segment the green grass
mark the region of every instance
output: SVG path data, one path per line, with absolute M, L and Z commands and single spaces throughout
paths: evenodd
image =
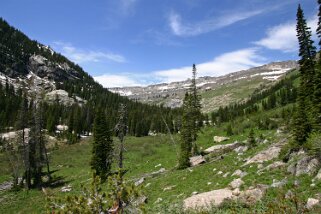
M 165 207 L 169 207 L 176 203 L 181 204 L 184 199 L 190 196 L 195 191 L 200 193 L 216 189 L 225 188 L 235 177 L 230 175 L 238 168 L 249 173 L 241 179 L 245 182 L 243 189 L 258 184 L 272 184 L 273 179 L 281 180 L 286 176 L 289 180 L 289 184 L 285 186 L 282 192 L 292 188 L 291 184 L 294 178 L 287 173 L 285 169 L 281 169 L 265 172 L 259 175 L 257 173 L 257 164 L 242 166 L 244 161 L 237 161 L 238 155 L 235 151 L 224 154 L 224 159 L 219 160 L 188 169 L 182 170 L 176 170 L 178 142 L 179 136 L 173 136 L 177 144 L 173 144 L 169 136 L 165 135 L 159 135 L 139 138 L 133 137 L 127 137 L 125 143 L 126 152 L 124 166 L 129 170 L 126 174 L 126 179 L 134 181 L 150 173 L 158 170 L 163 166 L 168 172 L 152 177 L 147 177 L 142 185 L 144 194 L 148 197 L 148 204 L 146 205 L 147 213 L 164 212 Z M 91 139 L 87 139 L 78 144 L 70 145 L 60 145 L 58 149 L 50 152 L 51 170 L 57 170 L 53 175 L 56 177 L 62 177 L 66 183 L 72 186 L 72 191 L 69 193 L 60 193 L 60 187 L 54 188 L 51 191 L 58 196 L 65 196 L 69 194 L 78 194 L 81 189 L 81 184 L 88 184 L 91 178 L 92 172 L 89 165 L 91 153 Z M 0 191 L 0 213 L 45 213 L 45 196 L 41 191 L 37 190 L 23 191 L 16 192 L 12 191 Z M 199 135 L 198 146 L 204 149 L 217 144 L 213 142 L 213 136 L 217 135 L 221 136 L 225 136 L 225 123 L 220 127 L 205 127 Z M 263 135 L 266 139 L 270 139 L 268 144 L 260 144 L 256 147 L 247 151 L 240 157 L 244 159 L 252 156 L 268 147 L 272 144 L 277 142 L 285 136 L 277 136 L 275 130 L 259 130 L 255 129 L 255 136 Z M 307 176 L 302 176 L 298 178 L 301 183 L 300 187 L 296 190 L 303 201 L 317 193 L 321 186 L 320 182 L 316 183 L 316 187 L 310 189 L 311 177 Z M 237 208 L 244 213 L 251 213 L 251 209 L 262 210 L 266 209 L 269 203 L 274 200 L 278 193 L 279 189 L 269 189 L 263 201 L 251 208 L 241 207 Z M 10 175 L 5 164 L 4 156 L 1 155 L 0 169 L 1 173 L 0 178 L 1 181 L 8 180 Z M 237 135 L 231 136 L 229 140 L 222 143 L 232 143 L 237 140 L 241 142 L 247 139 L 249 129 L 245 129 L 244 132 Z M 228 213 L 234 205 L 224 205 L 222 213 Z M 225 179 L 223 176 L 227 172 L 231 173 Z M 262 165 L 266 166 L 274 161 L 269 161 Z M 163 202 L 155 203 L 160 197 Z M 173 187 L 169 190 L 163 190 L 167 187 Z M 219 171 L 223 171 L 221 175 L 216 174 Z M 271 115 L 275 113 L 274 111 L 269 111 Z M 115 139 L 115 146 L 119 142 Z M 161 167 L 154 166 L 161 164 Z M 180 213 L 181 209 L 176 212 Z

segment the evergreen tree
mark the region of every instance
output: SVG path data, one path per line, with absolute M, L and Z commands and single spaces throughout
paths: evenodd
M 202 120 L 201 107 L 201 102 L 200 104 L 201 99 L 200 95 L 198 93 L 197 89 L 196 80 L 197 70 L 195 64 L 193 64 L 192 73 L 192 79 L 190 95 L 191 102 L 191 112 L 192 110 L 190 121 L 191 119 L 191 128 L 190 130 L 192 138 L 192 147 L 191 154 L 194 155 L 199 152 L 198 151 L 196 143 L 197 137 L 197 136 L 203 122 Z
M 315 84 L 313 99 L 313 111 L 314 115 L 313 128 L 319 131 L 321 131 L 321 58 L 319 54 L 319 59 L 316 66 L 315 73 L 315 79 L 314 86 Z M 321 0 L 318 0 L 319 7 L 319 11 L 318 15 L 319 19 L 318 23 L 317 34 L 320 40 L 319 43 L 320 47 L 321 45 Z
M 180 149 L 179 162 L 179 169 L 183 169 L 189 167 L 190 165 L 189 159 L 191 155 L 192 145 L 193 138 L 191 130 L 192 130 L 194 126 L 193 126 L 191 118 L 193 112 L 191 106 L 191 99 L 189 93 L 186 93 L 184 98 L 183 105 L 183 109 L 182 122 L 180 131 L 181 139 Z
M 304 141 L 305 143 L 308 137 L 311 130 L 311 126 L 308 120 L 308 118 L 306 114 L 305 104 L 304 97 L 301 95 L 299 95 L 298 101 L 298 105 L 294 115 L 293 122 L 293 129 L 294 141 L 298 146 L 303 145 Z
M 127 123 L 127 113 L 126 106 L 123 104 L 121 104 L 119 108 L 118 118 L 118 122 L 115 127 L 116 136 L 117 136 L 120 142 L 119 147 L 119 161 L 118 166 L 121 170 L 123 167 L 123 162 L 124 156 L 123 158 L 124 146 L 124 139 L 127 133 L 128 128 Z
M 314 87 L 313 83 L 314 79 L 314 60 L 316 53 L 316 49 L 313 45 L 313 41 L 311 38 L 311 33 L 310 29 L 307 25 L 304 15 L 303 10 L 302 10 L 300 5 L 298 6 L 297 17 L 297 25 L 296 27 L 297 35 L 299 43 L 299 55 L 301 58 L 299 61 L 300 66 L 301 80 L 301 86 L 303 90 L 301 95 L 307 97 L 312 97 L 308 95 L 312 95 L 314 91 Z
M 297 25 L 296 27 L 299 44 L 299 56 L 302 58 L 299 60 L 300 68 L 300 82 L 298 98 L 298 104 L 297 111 L 294 117 L 293 125 L 294 139 L 296 144 L 301 145 L 306 141 L 308 135 L 311 130 L 311 125 L 313 122 L 312 109 L 314 89 L 315 66 L 314 59 L 316 54 L 316 50 L 311 39 L 311 33 L 310 29 L 307 25 L 304 14 L 299 4 L 297 14 Z
M 254 135 L 254 133 L 253 129 L 251 129 L 248 136 L 247 142 L 250 148 L 256 147 L 257 145 Z
M 113 156 L 113 143 L 110 132 L 108 129 L 108 125 L 104 114 L 102 110 L 100 108 L 96 113 L 96 115 L 94 123 L 94 128 L 93 133 L 94 137 L 92 153 L 91 166 L 96 172 L 96 174 L 100 176 L 104 181 L 109 174 L 110 174 Z

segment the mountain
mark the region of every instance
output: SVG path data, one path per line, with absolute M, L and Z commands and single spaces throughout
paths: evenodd
M 283 62 L 274 62 L 262 66 L 240 71 L 217 77 L 201 77 L 197 79 L 197 86 L 202 97 L 203 111 L 208 112 L 215 110 L 220 106 L 225 106 L 232 102 L 237 102 L 247 98 L 254 90 L 265 87 L 266 88 L 272 85 L 288 72 L 298 67 L 297 61 L 285 61 Z M 189 88 L 191 83 L 190 79 L 184 81 L 151 85 L 144 87 L 132 87 L 112 88 L 108 89 L 113 92 L 144 103 L 155 104 L 163 104 L 164 106 L 173 108 L 180 107 L 185 93 Z
M 111 128 L 115 125 L 117 121 L 118 110 L 120 103 L 126 104 L 128 111 L 128 117 L 129 133 L 133 135 L 140 136 L 147 135 L 150 130 L 160 132 L 167 132 L 167 128 L 163 124 L 164 119 L 173 132 L 173 122 L 178 110 L 172 110 L 168 108 L 143 104 L 138 102 L 132 101 L 125 97 L 115 94 L 104 88 L 98 83 L 78 65 L 72 62 L 62 55 L 53 51 L 50 47 L 30 39 L 20 31 L 11 26 L 4 20 L 0 18 L 0 131 L 9 127 L 14 127 L 18 117 L 20 106 L 23 101 L 23 95 L 26 94 L 29 101 L 29 105 L 28 110 L 31 115 L 34 102 L 38 100 L 43 101 L 44 108 L 44 127 L 54 134 L 55 127 L 60 124 L 68 124 L 70 134 L 75 133 L 79 136 L 86 133 L 90 133 L 97 108 L 102 108 L 108 118 Z

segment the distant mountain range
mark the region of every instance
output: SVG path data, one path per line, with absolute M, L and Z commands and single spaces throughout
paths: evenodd
M 246 89 L 246 88 L 255 90 L 259 86 L 272 84 L 283 76 L 288 72 L 298 67 L 297 61 L 284 61 L 282 62 L 274 62 L 261 66 L 228 74 L 220 77 L 201 77 L 197 79 L 197 86 L 201 95 L 203 95 L 203 107 L 205 107 L 205 112 L 212 110 L 206 106 L 208 102 L 211 98 L 219 96 L 215 91 L 223 87 L 227 88 L 233 87 L 236 89 L 242 86 Z M 113 92 L 144 103 L 157 104 L 161 104 L 173 108 L 182 106 L 182 99 L 185 93 L 189 89 L 191 82 L 189 78 L 188 80 L 184 81 L 151 85 L 144 87 L 126 87 L 110 88 L 109 90 Z M 231 90 L 225 90 L 226 93 L 220 95 L 227 97 L 233 91 Z M 248 91 L 243 93 L 248 96 Z M 252 86 L 256 82 L 255 87 Z M 240 96 L 240 98 L 246 98 L 241 96 Z M 225 99 L 226 102 L 229 99 Z M 223 103 L 219 102 L 217 103 L 221 104 Z

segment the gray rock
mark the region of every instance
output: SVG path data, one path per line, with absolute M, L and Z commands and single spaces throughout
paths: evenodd
M 206 192 L 191 196 L 191 197 L 185 199 L 183 203 L 184 204 L 183 206 L 185 210 L 190 209 L 206 209 L 211 207 L 211 205 L 218 206 L 226 199 L 231 199 L 233 195 L 231 190 L 227 189 L 217 189 L 219 190 L 215 190 L 208 192 Z
M 285 167 L 286 164 L 285 163 L 280 161 L 277 161 L 273 163 L 264 168 L 262 168 L 257 172 L 268 171 L 275 169 L 279 169 Z
M 239 196 L 241 192 L 239 188 L 237 188 L 233 190 L 232 193 L 234 196 Z
M 258 186 L 257 188 L 249 189 L 242 192 L 240 194 L 238 198 L 240 202 L 250 205 L 252 205 L 256 203 L 258 201 L 262 199 L 266 191 L 266 187 L 264 186 Z
M 235 171 L 231 176 L 237 176 L 242 178 L 243 177 L 247 175 L 247 172 L 243 172 L 243 171 L 239 169 Z
M 160 168 L 159 170 L 151 173 L 152 176 L 154 176 L 165 172 L 167 170 L 164 168 Z
M 312 198 L 308 198 L 306 206 L 308 210 L 314 209 L 312 208 L 317 205 L 318 205 L 320 201 L 318 199 Z
M 143 177 L 141 178 L 134 183 L 135 186 L 138 186 L 142 184 L 145 180 L 145 178 Z
M 224 174 L 223 177 L 225 178 L 231 173 L 229 172 L 228 172 Z
M 296 176 L 299 176 L 303 174 L 314 175 L 317 171 L 321 164 L 319 160 L 310 156 L 304 156 L 306 155 L 302 156 L 301 157 L 297 162 L 293 162 L 288 166 L 287 171 Z
M 248 150 L 248 147 L 246 146 L 240 146 L 234 149 L 234 151 L 238 153 L 243 153 Z
M 72 189 L 71 185 L 66 185 L 68 186 L 65 186 L 61 188 L 61 192 L 70 192 Z
M 216 154 L 217 153 L 222 153 L 226 152 L 231 151 L 236 148 L 240 146 L 240 143 L 236 142 L 238 143 L 227 144 L 223 145 L 217 145 L 210 147 L 205 150 L 204 149 L 204 153 L 208 153 L 206 154 L 212 153 Z
M 288 180 L 286 178 L 280 181 L 276 181 L 278 180 L 273 179 L 273 183 L 271 185 L 272 188 L 276 188 L 284 186 L 286 183 L 287 185 Z
M 191 167 L 192 166 L 196 166 L 206 162 L 205 158 L 201 155 L 198 156 L 190 157 L 189 161 L 190 160 Z
M 213 138 L 214 142 L 218 143 L 226 141 L 230 139 L 229 137 L 219 136 L 214 136 Z
M 171 190 L 176 187 L 176 185 L 172 185 L 172 186 L 165 187 L 163 190 L 163 191 L 167 191 Z
M 164 200 L 161 198 L 157 198 L 157 199 L 154 203 L 156 204 L 162 202 Z
M 243 166 L 253 163 L 263 163 L 263 162 L 271 160 L 278 157 L 281 150 L 281 146 L 283 145 L 278 144 L 280 145 L 274 145 L 265 150 L 260 152 L 251 158 L 247 160 L 247 161 Z
M 244 183 L 240 178 L 234 180 L 228 185 L 233 189 L 240 188 Z

